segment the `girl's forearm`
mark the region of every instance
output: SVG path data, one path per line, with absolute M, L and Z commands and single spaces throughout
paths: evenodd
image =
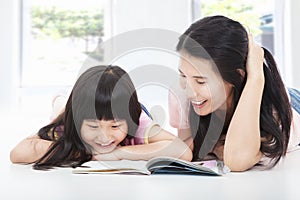
M 261 157 L 260 146 L 261 143 L 260 138 L 260 108 L 262 97 L 264 85 L 264 79 L 259 77 L 253 78 L 247 80 L 246 84 L 239 101 L 233 116 L 227 132 L 224 148 L 224 161 L 227 166 L 233 171 L 243 171 L 248 169 L 254 165 L 259 161 Z
M 116 157 L 120 159 L 137 160 L 148 160 L 155 157 L 160 156 L 168 156 L 183 159 L 189 161 L 192 159 L 192 153 L 189 147 L 183 142 L 178 138 L 173 139 L 175 140 L 170 140 L 160 141 L 153 143 L 141 145 L 125 146 L 119 148 L 114 152 Z
M 32 163 L 39 159 L 40 158 L 46 153 L 50 146 L 53 142 L 52 141 L 44 140 L 39 138 L 33 137 L 29 138 L 27 138 L 21 141 L 16 147 L 11 150 L 10 154 L 10 158 L 11 162 L 16 163 Z
M 179 138 L 186 143 L 187 147 L 188 145 L 192 152 L 193 150 L 193 146 L 194 148 L 193 141 L 193 137 L 191 133 L 191 129 L 189 128 L 185 129 L 178 129 L 178 138 Z

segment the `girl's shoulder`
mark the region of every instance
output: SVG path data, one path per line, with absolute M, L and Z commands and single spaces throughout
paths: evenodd
M 147 115 L 145 111 L 142 111 L 139 120 L 139 125 L 137 130 L 133 138 L 129 139 L 128 138 L 125 142 L 125 145 L 133 145 L 144 144 L 148 144 L 148 136 L 147 134 L 150 127 L 153 123 L 153 121 L 148 114 Z
M 63 125 L 59 125 L 59 126 L 54 127 L 49 130 L 47 134 L 50 139 L 54 141 L 57 141 L 64 133 L 64 127 Z
M 190 107 L 190 103 L 185 94 L 181 89 L 177 87 L 172 90 L 169 90 L 168 99 L 169 120 L 169 124 L 174 128 L 181 129 L 188 129 L 189 127 L 189 121 L 188 116 Z

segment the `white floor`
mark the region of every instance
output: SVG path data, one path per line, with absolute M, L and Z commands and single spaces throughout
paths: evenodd
M 9 151 L 16 143 L 26 136 L 34 133 L 47 119 L 12 114 L 7 119 L 7 115 L 1 117 L 2 130 L 0 143 L 0 199 L 47 199 L 51 200 L 60 199 L 90 199 L 152 199 L 226 199 L 230 200 L 235 199 L 259 199 L 286 200 L 299 199 L 300 163 L 300 151 L 289 153 L 284 161 L 272 170 L 262 171 L 250 171 L 242 173 L 230 173 L 222 177 L 192 176 L 164 175 L 143 176 L 131 175 L 75 175 L 71 173 L 71 169 L 61 169 L 44 172 L 32 170 L 30 165 L 14 165 L 9 162 Z

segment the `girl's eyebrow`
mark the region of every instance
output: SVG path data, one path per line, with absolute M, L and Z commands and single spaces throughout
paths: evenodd
M 192 78 L 201 79 L 207 79 L 207 77 L 203 76 L 192 76 Z M 184 74 L 179 68 L 178 71 L 179 69 L 179 73 Z
M 84 119 L 88 122 L 97 122 L 97 120 L 95 119 Z
M 120 123 L 126 120 L 120 119 L 116 119 L 111 122 L 116 123 Z

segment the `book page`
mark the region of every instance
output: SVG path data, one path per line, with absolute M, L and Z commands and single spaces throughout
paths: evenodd
M 148 161 L 146 165 L 149 171 L 153 173 L 163 173 L 184 174 L 189 174 L 187 173 L 194 174 L 204 174 L 219 175 L 219 176 L 228 172 L 223 163 L 223 162 L 215 160 L 202 161 L 198 162 L 189 162 L 184 160 L 167 157 L 161 156 L 163 157 L 157 157 L 152 159 Z
M 146 161 L 137 161 L 125 160 L 122 160 L 118 161 L 90 161 L 83 164 L 82 167 L 78 167 L 72 171 L 72 173 L 77 174 L 93 173 L 100 174 L 141 174 L 148 175 L 151 173 L 147 170 L 146 165 Z

